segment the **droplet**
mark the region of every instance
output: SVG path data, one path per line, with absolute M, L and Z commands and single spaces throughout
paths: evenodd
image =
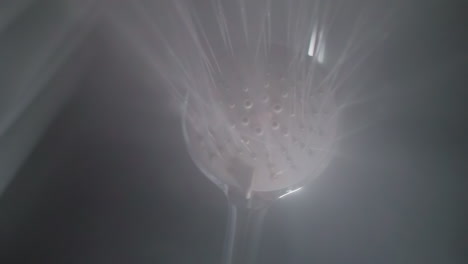
M 263 131 L 261 127 L 258 127 L 255 129 L 255 133 L 260 136 L 261 135 L 263 134 Z
M 244 107 L 247 109 L 251 109 L 253 105 L 253 104 L 250 100 L 246 100 L 244 103 Z
M 288 130 L 286 127 L 282 129 L 282 132 L 283 136 L 287 137 L 289 134 Z
M 270 96 L 266 95 L 262 98 L 262 100 L 264 103 L 268 103 L 269 101 L 269 97 Z
M 249 91 L 248 87 L 244 87 L 243 90 L 244 92 L 248 92 Z
M 275 130 L 279 129 L 280 126 L 278 122 L 277 121 L 273 121 L 272 123 L 272 127 L 274 131 Z
M 249 124 L 249 119 L 247 117 L 243 117 L 242 119 L 242 123 L 245 127 L 246 126 Z
M 273 179 L 277 179 L 282 176 L 284 172 L 281 170 L 279 170 L 279 171 L 271 173 L 271 178 Z
M 288 93 L 285 89 L 284 91 L 282 91 L 281 95 L 283 98 L 287 98 L 288 97 Z
M 232 109 L 234 109 L 236 105 L 233 103 L 228 106 Z
M 273 108 L 274 112 L 276 113 L 280 113 L 282 111 L 282 107 L 279 105 L 275 105 Z
M 250 142 L 251 141 L 247 138 L 244 137 L 241 139 L 243 143 L 248 145 Z

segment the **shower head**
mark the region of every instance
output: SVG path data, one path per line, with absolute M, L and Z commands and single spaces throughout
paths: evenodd
M 199 89 L 195 87 L 188 92 L 184 108 L 183 121 L 184 135 L 191 157 L 204 174 L 222 188 L 233 188 L 247 198 L 251 197 L 253 193 L 277 193 L 276 198 L 288 191 L 301 186 L 311 179 L 319 175 L 330 162 L 336 131 L 338 107 L 335 102 L 333 89 L 327 86 L 326 75 L 319 65 L 312 61 L 298 61 L 289 50 L 279 46 L 271 46 L 268 55 L 261 58 L 254 56 L 230 56 L 218 61 L 218 71 L 213 74 L 213 85 Z

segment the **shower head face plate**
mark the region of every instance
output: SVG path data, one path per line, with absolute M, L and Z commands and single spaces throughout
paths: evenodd
M 184 110 L 184 134 L 191 157 L 202 171 L 218 185 L 226 184 L 239 189 L 244 193 L 276 191 L 298 185 L 319 175 L 326 167 L 330 161 L 337 130 L 337 108 L 332 90 L 326 87 L 326 77 L 319 65 L 305 62 L 294 62 L 295 58 L 284 48 L 271 48 L 268 59 L 259 59 L 254 56 L 236 57 L 228 57 L 217 62 L 220 71 L 213 73 L 213 85 L 199 89 L 194 88 L 188 95 Z

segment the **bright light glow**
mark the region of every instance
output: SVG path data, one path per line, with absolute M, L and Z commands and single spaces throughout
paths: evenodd
M 286 196 L 296 192 L 302 189 L 302 187 L 300 187 L 298 188 L 293 190 L 289 190 L 288 192 L 284 194 L 279 197 L 280 199 Z
M 309 46 L 308 55 L 310 56 L 314 56 L 316 53 L 317 48 L 318 44 L 317 39 L 318 37 L 315 29 L 312 33 Z
M 316 29 L 312 33 L 311 37 L 308 51 L 308 55 L 312 57 L 316 56 L 315 57 L 319 63 L 323 63 L 325 54 L 324 48 L 325 46 L 323 42 L 324 37 L 323 35 L 323 31 L 319 32 L 318 34 Z

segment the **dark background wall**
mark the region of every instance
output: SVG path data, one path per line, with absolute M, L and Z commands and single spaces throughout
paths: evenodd
M 125 43 L 118 42 L 105 25 L 97 23 L 84 41 L 50 81 L 51 85 L 65 86 L 62 81 L 79 65 L 81 76 L 70 85 L 74 92 L 55 117 L 40 140 L 0 199 L 0 263 L 219 263 L 224 234 L 225 202 L 221 193 L 194 166 L 185 152 L 178 118 L 171 110 L 161 82 L 134 55 Z M 468 263 L 468 193 L 468 128 L 466 121 L 468 55 L 462 1 L 434 1 L 421 3 L 404 13 L 394 34 L 382 45 L 378 78 L 366 84 L 370 88 L 384 85 L 388 96 L 350 110 L 347 126 L 382 105 L 386 114 L 372 125 L 347 139 L 343 144 L 341 154 L 322 177 L 296 195 L 278 202 L 268 216 L 261 251 L 262 263 Z

